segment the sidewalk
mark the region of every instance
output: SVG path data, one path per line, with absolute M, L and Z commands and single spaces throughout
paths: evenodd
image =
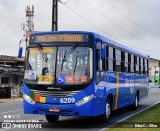
M 14 98 L 2 99 L 0 97 L 0 103 L 8 103 L 21 101 L 24 99 L 22 98 Z

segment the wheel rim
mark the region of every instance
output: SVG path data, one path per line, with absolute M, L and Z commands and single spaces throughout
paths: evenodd
M 106 112 L 105 110 L 106 114 L 107 119 L 108 118 L 110 114 L 110 105 L 107 101 L 106 106 Z

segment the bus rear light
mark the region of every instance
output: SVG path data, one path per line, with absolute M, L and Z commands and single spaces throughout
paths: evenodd
M 80 106 L 88 102 L 92 99 L 93 99 L 94 95 L 95 94 L 91 94 L 91 95 L 85 97 L 75 103 L 77 106 Z

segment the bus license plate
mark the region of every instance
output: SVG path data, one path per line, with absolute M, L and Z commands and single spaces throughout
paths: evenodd
M 49 108 L 49 112 L 60 112 L 60 109 L 58 108 Z

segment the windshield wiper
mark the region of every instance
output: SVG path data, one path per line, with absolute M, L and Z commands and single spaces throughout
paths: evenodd
M 45 63 L 46 62 L 48 61 L 47 55 L 47 51 L 46 54 L 43 54 L 42 52 L 43 48 L 40 43 L 39 45 L 38 43 L 38 49 Z
M 63 66 L 65 59 L 67 51 L 66 49 L 62 62 L 61 68 L 61 72 L 63 67 Z
M 68 59 L 69 55 L 73 53 L 76 48 L 78 47 L 79 43 L 77 43 L 73 45 L 68 52 L 68 54 L 66 49 L 62 62 L 61 69 L 62 72 L 63 64 L 67 59 Z
M 76 58 L 75 66 L 74 68 L 73 77 L 75 75 L 75 71 L 76 71 L 78 59 L 77 59 L 79 56 L 77 54 L 80 52 L 78 51 L 77 50 Z

